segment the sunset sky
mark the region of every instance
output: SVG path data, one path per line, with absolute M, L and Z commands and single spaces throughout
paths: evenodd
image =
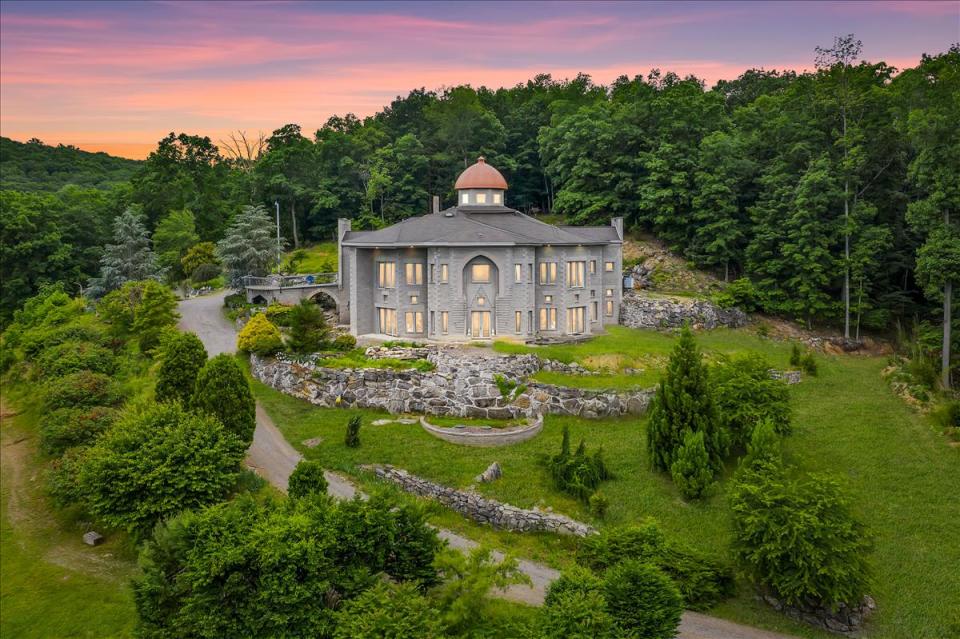
M 216 141 L 234 129 L 268 132 L 292 121 L 311 133 L 332 114 L 370 115 L 414 87 L 438 88 L 466 83 L 491 87 L 511 86 L 544 71 L 559 79 L 586 72 L 600 84 L 655 68 L 700 76 L 710 84 L 753 67 L 806 70 L 813 66 L 814 46 L 831 44 L 834 36 L 854 32 L 864 43 L 863 58 L 884 61 L 901 68 L 915 65 L 922 53 L 940 53 L 960 39 L 960 1 L 922 2 L 541 3 L 471 2 L 306 3 L 298 2 L 1 2 L 0 8 L 0 133 L 21 141 L 35 136 L 49 144 L 63 143 L 135 158 L 143 157 L 170 131 L 208 135 Z

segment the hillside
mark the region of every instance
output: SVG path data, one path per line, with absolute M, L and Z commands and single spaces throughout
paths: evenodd
M 27 192 L 53 192 L 69 184 L 104 189 L 129 180 L 142 162 L 111 156 L 103 152 L 91 153 L 70 146 L 50 146 L 37 141 L 24 143 L 0 136 L 0 188 Z

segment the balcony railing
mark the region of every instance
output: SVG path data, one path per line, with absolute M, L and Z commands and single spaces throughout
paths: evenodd
M 338 282 L 338 273 L 333 272 L 331 273 L 322 273 L 287 275 L 272 275 L 264 277 L 250 276 L 244 276 L 243 283 L 245 288 L 265 288 L 276 289 L 311 286 L 322 284 L 333 284 Z

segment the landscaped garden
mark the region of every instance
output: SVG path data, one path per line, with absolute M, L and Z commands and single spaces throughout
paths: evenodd
M 929 420 L 896 397 L 880 374 L 888 362 L 882 357 L 850 356 L 817 356 L 818 372 L 790 388 L 793 432 L 783 439 L 784 458 L 796 472 L 833 474 L 852 501 L 851 512 L 864 523 L 875 549 L 868 559 L 874 575 L 868 592 L 876 598 L 879 609 L 867 627 L 871 637 L 943 637 L 960 632 L 960 582 L 953 567 L 960 564 L 960 546 L 951 542 L 960 511 L 953 487 L 960 485 L 960 451 L 950 446 Z M 373 479 L 357 469 L 361 464 L 390 464 L 452 487 L 467 487 L 494 460 L 503 467 L 503 478 L 475 487 L 480 493 L 522 507 L 541 506 L 608 529 L 654 517 L 671 537 L 725 562 L 731 562 L 729 548 L 733 538 L 730 508 L 734 466 L 728 462 L 713 495 L 701 500 L 685 501 L 668 474 L 651 471 L 647 448 L 647 418 L 629 417 L 593 420 L 547 415 L 543 432 L 530 441 L 503 448 L 466 448 L 435 439 L 415 424 L 370 425 L 386 414 L 370 410 L 320 409 L 255 382 L 255 393 L 289 440 L 308 457 L 371 486 Z M 610 374 L 561 376 L 568 385 L 600 384 L 623 389 L 627 378 L 640 377 L 639 386 L 650 386 L 658 379 L 676 338 L 670 334 L 613 327 L 609 334 L 581 344 L 530 347 L 499 343 L 493 347 L 500 351 L 527 352 L 600 369 L 605 361 Z M 564 427 L 568 429 L 574 446 L 583 438 L 591 453 L 602 446 L 604 462 L 613 476 L 599 485 L 609 504 L 602 519 L 591 513 L 590 503 L 558 490 L 547 463 L 559 450 Z M 562 569 L 571 567 L 577 540 L 548 535 L 504 533 L 473 524 L 454 514 L 433 507 L 433 522 Z M 714 330 L 697 335 L 708 361 L 720 360 L 720 355 L 760 353 L 777 369 L 790 368 L 791 344 L 759 337 L 754 330 Z M 735 596 L 713 608 L 711 613 L 746 623 L 810 637 L 826 636 L 822 632 L 791 622 L 756 599 L 749 584 L 740 578 Z M 361 446 L 349 449 L 341 442 L 349 416 L 362 416 Z M 622 368 L 645 368 L 642 375 L 622 375 Z M 324 442 L 313 449 L 301 443 L 317 436 Z

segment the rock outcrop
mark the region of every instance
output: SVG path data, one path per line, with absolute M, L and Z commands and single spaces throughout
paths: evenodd
M 625 291 L 620 312 L 620 324 L 628 327 L 648 329 L 679 328 L 688 323 L 695 329 L 711 329 L 721 327 L 739 328 L 748 323 L 748 315 L 737 308 L 724 309 L 705 299 L 691 299 L 676 297 L 652 297 L 633 291 Z

